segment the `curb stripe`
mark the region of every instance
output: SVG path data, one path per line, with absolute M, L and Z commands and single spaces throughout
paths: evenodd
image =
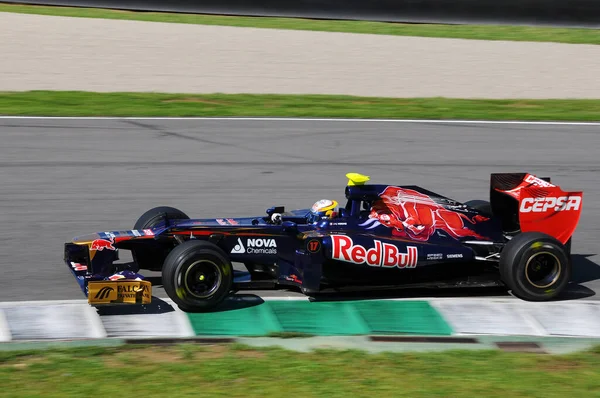
M 462 335 L 479 334 L 486 335 L 490 334 L 495 335 L 537 335 L 537 330 L 531 327 L 516 309 L 509 303 L 505 303 L 474 301 L 464 301 L 458 299 L 453 301 L 441 301 L 433 300 L 429 303 L 436 308 L 441 315 L 451 326 L 455 333 Z
M 9 327 L 8 322 L 5 315 L 3 310 L 1 308 L 0 310 L 0 342 L 8 342 L 12 340 L 12 336 Z
M 531 336 L 545 337 L 554 336 L 600 338 L 600 301 L 580 300 L 568 302 L 529 302 L 513 299 L 491 299 L 485 300 L 469 298 L 456 298 L 452 300 L 445 299 L 430 299 L 430 304 L 436 307 L 442 315 L 453 327 L 456 335 L 474 335 Z
M 31 303 L 27 305 L 5 305 L 3 309 L 12 336 L 11 340 L 42 340 L 65 339 L 94 339 L 102 335 L 94 324 L 94 315 L 90 315 L 90 308 L 87 304 L 73 303 L 68 303 L 49 305 L 36 305 Z
M 181 332 L 178 334 L 182 337 L 195 337 L 196 335 L 193 328 L 187 313 L 183 312 L 171 299 L 165 299 L 163 300 L 172 306 L 176 314 L 175 319 L 176 324 L 177 322 L 177 329 Z
M 88 307 L 84 309 L 84 315 L 88 320 L 91 327 L 91 333 L 94 338 L 107 338 L 107 333 L 105 329 L 101 319 L 96 310 L 96 309 L 90 306 L 86 306 Z
M 45 300 L 41 301 L 18 301 L 0 302 L 0 308 L 26 307 L 29 306 L 49 306 L 69 304 L 88 304 L 88 300 Z

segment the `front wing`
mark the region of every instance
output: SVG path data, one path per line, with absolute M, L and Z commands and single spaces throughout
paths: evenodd
M 87 298 L 89 304 L 94 305 L 127 304 L 151 304 L 152 292 L 151 282 L 144 280 L 142 275 L 129 271 L 121 271 L 108 276 L 95 273 L 91 265 L 90 257 L 89 246 L 84 244 L 65 243 L 64 260 L 66 264 L 78 283 L 82 291 Z M 96 256 L 100 255 L 112 258 L 104 260 L 113 260 L 118 258 L 117 250 L 103 253 L 95 253 Z

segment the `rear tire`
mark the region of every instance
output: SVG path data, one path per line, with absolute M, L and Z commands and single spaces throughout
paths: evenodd
M 569 257 L 571 256 L 572 238 L 572 237 L 565 243 L 564 247 L 565 251 L 568 255 Z
M 209 242 L 203 241 L 190 240 L 179 245 L 169 253 L 164 263 L 162 274 L 162 280 L 165 291 L 181 310 L 188 312 L 204 312 L 215 308 L 229 295 L 233 282 L 233 267 L 226 254 L 217 246 Z
M 144 242 L 134 246 L 131 250 L 133 258 L 139 269 L 145 269 L 157 271 L 161 269 L 164 261 L 171 250 L 175 247 L 175 243 L 160 243 L 152 241 L 153 242 Z M 144 213 L 137 221 L 134 226 L 135 230 L 149 229 L 154 227 L 164 221 L 166 216 L 167 221 L 182 219 L 190 219 L 187 215 L 181 211 L 172 207 L 162 206 L 153 208 Z
M 545 301 L 552 300 L 564 290 L 570 279 L 571 273 L 571 266 L 569 256 L 564 247 L 558 240 L 546 234 L 538 232 L 525 232 L 517 235 L 506 244 L 500 255 L 500 272 L 502 280 L 513 292 L 515 296 L 528 301 Z

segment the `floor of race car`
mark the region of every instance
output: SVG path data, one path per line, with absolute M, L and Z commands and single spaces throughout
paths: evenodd
M 501 298 L 513 298 L 510 291 L 503 287 L 480 287 L 446 288 L 404 288 L 400 287 L 397 289 L 375 290 L 370 291 L 362 289 L 358 291 L 347 290 L 339 293 L 329 290 L 324 293 L 316 300 L 323 301 L 371 299 L 410 298 L 429 297 L 478 297 Z M 234 295 L 249 297 L 274 299 L 279 298 L 284 299 L 307 298 L 300 290 L 292 287 L 281 286 L 275 289 L 247 289 L 241 290 Z M 169 298 L 162 285 L 161 272 L 146 271 L 141 273 L 153 283 L 153 296 L 161 298 Z M 573 283 L 561 297 L 562 300 L 570 300 L 589 297 L 588 290 Z M 234 271 L 248 272 L 243 264 L 234 263 Z

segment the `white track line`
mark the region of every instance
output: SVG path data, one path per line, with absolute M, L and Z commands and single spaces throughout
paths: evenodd
M 68 116 L 62 117 L 28 116 L 0 116 L 0 119 L 49 120 L 135 120 L 186 121 L 246 121 L 251 122 L 255 121 L 268 122 L 348 122 L 375 123 L 418 123 L 451 124 L 516 125 L 554 125 L 577 126 L 600 126 L 600 122 L 570 122 L 548 121 L 503 121 L 481 120 L 459 120 L 403 119 L 359 119 L 337 118 L 295 118 L 261 117 L 72 117 Z
M 362 301 L 372 300 L 383 301 L 427 301 L 431 303 L 439 301 L 454 301 L 458 303 L 465 302 L 483 301 L 502 304 L 507 304 L 522 303 L 525 305 L 537 305 L 537 303 L 526 302 L 515 298 L 503 297 L 489 297 L 481 296 L 479 297 L 416 297 L 396 298 L 369 298 L 355 299 Z M 63 305 L 68 304 L 75 305 L 88 304 L 87 300 L 42 300 L 40 301 L 22 301 L 0 302 L 0 309 L 24 306 L 40 306 Z M 269 296 L 265 297 L 259 296 L 264 301 L 272 301 L 276 300 L 285 301 L 305 301 L 309 300 L 309 296 Z M 567 305 L 575 305 L 588 304 L 600 306 L 600 300 L 578 299 L 580 300 L 573 300 L 557 302 L 549 302 L 548 305 L 558 304 Z M 160 298 L 170 305 L 175 306 L 172 300 L 168 298 Z M 351 298 L 345 298 L 337 301 L 356 301 Z
M 535 330 L 535 335 L 540 336 L 549 336 L 550 334 L 539 322 L 522 307 L 518 307 L 514 310 L 522 317 L 529 327 Z

